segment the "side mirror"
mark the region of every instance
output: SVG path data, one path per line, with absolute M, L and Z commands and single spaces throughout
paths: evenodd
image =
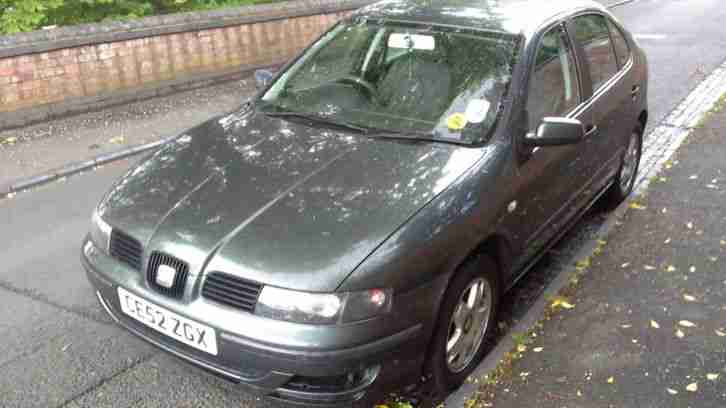
M 266 88 L 272 80 L 274 76 L 273 72 L 269 70 L 264 69 L 260 69 L 255 71 L 254 75 L 256 83 L 256 88 L 259 90 Z
M 579 120 L 566 118 L 554 117 L 546 117 L 539 123 L 536 133 L 529 132 L 524 139 L 524 144 L 528 146 L 558 146 L 563 145 L 576 144 L 583 140 L 585 135 L 584 125 Z

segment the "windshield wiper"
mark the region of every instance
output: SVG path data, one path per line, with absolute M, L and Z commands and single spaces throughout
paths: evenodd
M 368 128 L 360 126 L 344 121 L 334 121 L 322 115 L 312 112 L 284 111 L 271 112 L 263 111 L 265 115 L 273 117 L 294 117 L 332 126 L 344 128 L 365 134 L 369 132 Z

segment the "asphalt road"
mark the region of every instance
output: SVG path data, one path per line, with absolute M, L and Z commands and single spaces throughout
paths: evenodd
M 80 240 L 87 230 L 91 210 L 114 179 L 121 175 L 132 161 L 119 162 L 112 165 L 0 201 L 0 326 L 0 407 L 143 407 L 216 406 L 261 407 L 267 405 L 241 393 L 234 392 L 218 380 L 201 375 L 114 326 L 97 304 L 78 262 Z M 720 0 L 637 0 L 617 9 L 616 13 L 639 38 L 649 55 L 651 67 L 651 123 L 660 120 L 706 75 L 726 57 L 726 33 L 722 28 L 725 15 Z M 559 266 L 605 218 L 604 214 L 593 214 L 557 248 L 559 254 L 542 262 L 509 297 L 505 320 L 515 320 L 527 310 L 533 296 L 560 270 Z

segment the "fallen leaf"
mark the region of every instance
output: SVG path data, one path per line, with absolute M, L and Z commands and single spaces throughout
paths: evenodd
M 667 213 L 667 208 L 664 208 L 660 211 L 664 214 Z
M 520 377 L 524 378 L 528 377 L 530 373 L 528 372 L 521 372 L 520 375 Z
M 629 262 L 628 262 L 621 264 L 621 268 L 626 268 L 631 265 L 630 264 Z
M 535 353 L 539 353 L 539 352 L 543 351 L 543 347 L 537 347 L 533 348 L 533 350 Z
M 668 267 L 666 269 L 667 272 L 674 272 L 678 269 L 676 267 L 672 265 L 668 265 Z
M 636 210 L 644 210 L 648 207 L 646 207 L 636 202 L 633 202 L 629 204 L 629 207 Z
M 696 267 L 694 266 L 690 266 L 689 271 L 691 273 L 697 272 L 696 271 Z
M 684 294 L 683 296 L 684 300 L 689 301 L 687 302 L 692 302 L 696 300 L 694 296 L 688 294 Z
M 670 237 L 668 238 L 664 241 L 664 244 L 669 244 L 671 242 L 671 238 Z
M 659 324 L 655 321 L 654 320 L 650 320 L 650 325 L 651 327 L 656 329 L 660 328 Z
M 574 308 L 574 305 L 570 303 L 569 302 L 568 300 L 560 296 L 557 297 L 553 299 L 551 306 L 552 308 L 561 307 L 565 309 L 570 309 Z
M 526 345 L 522 344 L 518 344 L 517 347 L 517 351 L 521 353 L 525 352 L 527 349 Z
M 715 373 L 707 373 L 706 376 L 708 380 L 713 381 L 717 380 L 719 378 L 719 374 Z
M 686 390 L 690 392 L 696 392 L 698 389 L 698 384 L 695 382 L 693 382 L 686 386 Z
M 661 182 L 665 182 L 669 179 L 665 177 L 659 177 L 659 181 Z
M 691 180 L 693 180 L 698 179 L 698 175 L 694 175 L 696 174 L 692 175 L 688 178 Z
M 714 189 L 714 190 L 718 189 L 718 186 L 713 184 L 708 184 L 705 186 L 709 189 Z
M 681 338 L 683 338 L 685 335 L 683 331 L 679 329 L 677 329 L 676 334 L 675 332 L 676 337 Z
M 607 381 L 608 384 L 613 384 L 614 382 L 614 376 L 613 378 L 612 376 L 608 378 Z
M 112 144 L 121 144 L 125 142 L 125 136 L 118 136 L 111 138 L 108 142 Z
M 721 240 L 720 243 L 720 245 L 725 246 L 726 246 L 726 240 Z
M 582 392 L 578 389 L 576 393 L 578 397 L 582 397 L 583 393 L 582 395 Z
M 650 265 L 644 265 L 644 269 L 649 270 L 655 270 L 656 268 L 654 266 Z
M 716 329 L 715 332 L 717 336 L 722 337 L 726 336 L 726 332 L 722 331 L 723 330 Z
M 666 388 L 666 389 L 669 394 L 674 395 L 678 394 L 678 391 L 675 390 L 670 388 Z
M 15 144 L 13 143 L 17 142 L 17 137 L 9 137 L 4 139 L 4 143 L 9 144 Z
M 719 259 L 718 258 L 714 256 L 710 256 L 709 259 L 711 262 L 715 262 Z
M 696 326 L 696 324 L 690 321 L 686 320 L 682 320 L 678 322 L 679 325 L 687 328 L 691 328 Z
M 689 229 L 693 229 L 693 224 L 692 222 L 688 222 L 687 224 L 686 222 L 686 227 Z
M 623 324 L 622 323 L 621 328 L 630 328 L 633 326 L 630 324 Z

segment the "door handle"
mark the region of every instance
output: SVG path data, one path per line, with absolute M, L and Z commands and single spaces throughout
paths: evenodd
M 633 99 L 637 98 L 640 92 L 640 88 L 641 89 L 639 85 L 634 85 L 636 86 L 633 86 L 631 91 L 631 95 L 633 98 Z
M 599 130 L 598 126 L 591 124 L 590 124 L 585 127 L 585 136 L 586 138 L 597 134 Z

